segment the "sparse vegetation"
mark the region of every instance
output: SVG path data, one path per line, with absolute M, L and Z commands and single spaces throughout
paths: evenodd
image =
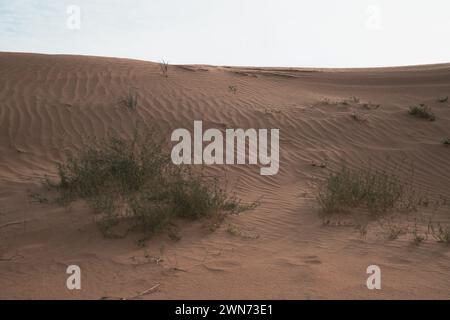
M 380 108 L 381 105 L 379 104 L 373 104 L 369 102 L 370 103 L 365 103 L 362 105 L 364 109 L 371 110 L 375 110 L 379 108 Z
M 354 96 L 351 96 L 353 97 L 343 99 L 333 100 L 329 98 L 323 98 L 321 101 L 321 103 L 328 105 L 337 105 L 335 106 L 342 105 L 347 106 L 351 105 L 355 105 L 360 103 L 360 99 Z
M 39 193 L 34 192 L 30 192 L 29 195 L 30 202 L 39 203 L 43 204 L 44 203 L 48 203 L 49 200 L 43 195 Z
M 126 222 L 129 229 L 143 232 L 146 237 L 167 227 L 175 218 L 190 219 L 205 219 L 212 222 L 216 225 L 221 222 L 225 214 L 240 212 L 254 208 L 258 203 L 244 205 L 234 196 L 227 193 L 225 189 L 221 188 L 217 177 L 205 177 L 200 174 L 194 174 L 187 168 L 174 165 L 167 153 L 163 151 L 160 143 L 155 143 L 150 131 L 145 134 L 135 133 L 133 139 L 129 140 L 114 136 L 103 140 L 94 140 L 77 153 L 68 153 L 66 162 L 59 166 L 59 183 L 55 186 L 59 192 L 59 202 L 66 204 L 78 198 L 85 199 L 98 215 L 98 225 L 105 236 L 112 236 L 111 229 L 121 222 Z
M 226 230 L 230 235 L 239 237 L 243 239 L 257 239 L 259 236 L 260 235 L 256 233 L 248 230 L 243 229 L 235 225 L 231 224 L 229 224 Z
M 353 96 L 349 98 L 340 99 L 336 99 L 324 98 L 320 100 L 319 104 L 334 106 L 350 106 L 359 107 L 363 109 L 370 110 L 374 110 L 378 109 L 382 105 L 373 103 L 371 101 L 365 102 L 363 102 L 360 98 Z
M 350 116 L 354 121 L 361 123 L 366 123 L 368 120 L 369 116 L 363 114 L 358 112 L 352 112 Z
M 119 105 L 122 107 L 124 107 L 131 111 L 136 110 L 136 109 L 138 105 L 138 98 L 137 93 L 135 93 L 130 90 L 126 95 L 119 99 Z
M 168 236 L 172 241 L 177 242 L 181 240 L 181 237 L 179 233 L 177 228 L 175 227 L 173 227 L 168 229 Z
M 398 223 L 391 221 L 388 220 L 386 224 L 385 222 L 383 225 L 385 230 L 387 231 L 386 238 L 391 241 L 398 239 L 401 235 L 406 233 L 405 229 Z
M 226 230 L 229 234 L 234 236 L 238 236 L 242 233 L 241 232 L 238 227 L 235 226 L 231 224 L 229 224 Z
M 417 219 L 415 219 L 414 223 L 414 227 L 412 232 L 413 238 L 413 242 L 417 245 L 419 245 L 426 240 L 426 236 L 419 233 L 417 222 Z
M 428 226 L 428 233 L 431 234 L 434 239 L 438 242 L 448 244 L 450 243 L 450 227 L 448 226 L 444 226 L 440 223 L 433 224 L 435 223 L 430 222 Z
M 355 227 L 356 230 L 358 231 L 361 238 L 365 238 L 367 236 L 368 230 L 368 223 L 363 223 L 361 224 L 357 224 Z
M 447 102 L 448 100 L 448 96 L 443 97 L 445 96 L 441 97 L 438 98 L 438 102 L 443 103 Z
M 234 85 L 229 85 L 228 90 L 230 92 L 234 94 L 238 93 L 237 92 L 237 87 Z
M 312 161 L 311 164 L 311 166 L 316 167 L 322 168 L 326 168 L 326 164 L 323 162 L 317 162 L 319 163 Z
M 450 138 L 446 138 L 442 140 L 442 144 L 448 146 L 450 145 Z
M 435 121 L 436 119 L 435 115 L 432 111 L 431 108 L 424 104 L 421 104 L 417 105 L 410 107 L 409 112 L 410 115 L 420 118 L 426 119 L 431 121 Z
M 163 60 L 162 60 L 159 65 L 160 67 L 161 72 L 164 77 L 167 78 L 168 78 L 168 75 L 169 63 Z
M 361 101 L 360 100 L 358 97 L 353 96 L 348 99 L 343 100 L 342 103 L 342 104 L 347 105 L 353 104 L 357 104 Z
M 373 216 L 388 212 L 393 209 L 411 209 L 415 206 L 414 199 L 414 195 L 409 184 L 403 181 L 395 175 L 384 171 L 380 171 L 368 168 L 358 169 L 350 169 L 343 165 L 340 170 L 332 174 L 320 185 L 317 199 L 319 203 L 322 215 L 350 212 L 353 208 L 365 208 Z

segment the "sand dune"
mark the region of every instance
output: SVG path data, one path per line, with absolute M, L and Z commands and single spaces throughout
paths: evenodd
M 394 163 L 407 163 L 414 167 L 414 177 L 417 187 L 433 197 L 450 197 L 450 148 L 443 146 L 441 140 L 450 136 L 450 102 L 438 102 L 438 97 L 450 95 L 450 64 L 372 69 L 320 69 L 221 67 L 201 65 L 169 67 L 168 78 L 162 77 L 159 64 L 133 60 L 79 56 L 0 53 L 0 298 L 80 298 L 89 299 L 131 297 L 157 284 L 158 290 L 142 298 L 149 299 L 221 299 L 236 298 L 313 299 L 342 298 L 346 299 L 405 298 L 450 299 L 450 247 L 430 240 L 416 247 L 407 234 L 392 242 L 373 231 L 364 240 L 354 228 L 323 226 L 315 199 L 315 182 L 345 161 L 352 167 L 367 162 L 380 169 Z M 254 166 L 216 166 L 209 168 L 213 173 L 226 173 L 234 183 L 238 195 L 249 202 L 263 196 L 261 206 L 252 211 L 228 218 L 219 230 L 209 233 L 203 232 L 198 223 L 190 223 L 181 229 L 182 240 L 173 243 L 164 233 L 154 237 L 145 248 L 137 247 L 132 237 L 121 239 L 104 239 L 95 225 L 92 214 L 84 202 L 77 202 L 68 210 L 55 204 L 30 202 L 29 194 L 42 190 L 41 182 L 44 177 L 56 178 L 56 164 L 63 160 L 63 148 L 78 150 L 91 136 L 102 137 L 112 131 L 131 136 L 136 119 L 152 125 L 165 137 L 179 127 L 191 128 L 194 120 L 202 120 L 207 128 L 280 128 L 280 170 L 276 176 L 261 176 Z M 77 263 L 83 270 L 82 291 L 66 290 L 66 266 Z M 377 292 L 366 289 L 366 267 L 375 263 L 382 268 L 383 288 Z M 407 112 L 410 105 L 425 103 L 433 108 L 437 118 L 435 122 L 412 118 Z M 118 105 L 117 100 L 131 91 L 138 95 L 139 105 L 134 116 Z M 436 213 L 436 219 L 450 222 L 450 207 Z M 351 114 L 357 114 L 364 122 L 355 121 Z M 238 231 L 232 234 L 228 230 L 230 225 Z M 323 169 L 311 163 L 327 165 Z

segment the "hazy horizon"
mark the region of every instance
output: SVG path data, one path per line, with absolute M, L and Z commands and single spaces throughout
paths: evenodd
M 275 67 L 380 67 L 446 63 L 450 62 L 450 45 L 446 39 L 450 38 L 450 20 L 447 16 L 450 8 L 450 3 L 444 0 L 436 0 L 427 2 L 399 0 L 394 3 L 389 1 L 347 0 L 345 4 L 322 0 L 314 2 L 303 1 L 237 0 L 214 2 L 203 0 L 186 1 L 176 0 L 167 1 L 157 0 L 151 1 L 133 0 L 125 2 L 113 0 L 106 3 L 102 1 L 51 1 L 21 0 L 10 3 L 0 0 L 0 51 L 105 56 L 155 61 L 165 60 L 173 64 L 198 64 Z

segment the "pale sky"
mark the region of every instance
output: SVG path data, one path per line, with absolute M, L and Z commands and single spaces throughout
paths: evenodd
M 302 67 L 361 67 L 406 65 L 450 62 L 450 0 L 444 0 L 279 0 L 9 0 L 0 0 L 0 51 L 77 54 L 122 57 L 156 61 L 165 60 L 173 64 L 195 64 Z

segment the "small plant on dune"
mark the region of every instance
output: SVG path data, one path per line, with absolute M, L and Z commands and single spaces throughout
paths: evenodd
M 366 123 L 368 121 L 369 117 L 369 116 L 363 114 L 358 112 L 352 112 L 350 116 L 353 120 L 359 123 Z
M 240 229 L 236 226 L 231 224 L 229 224 L 226 230 L 229 234 L 235 236 L 239 236 L 241 233 Z
M 379 104 L 374 104 L 370 102 L 369 103 L 365 103 L 361 106 L 365 109 L 370 110 L 375 110 L 381 107 L 381 105 Z
M 169 227 L 168 230 L 168 235 L 169 239 L 175 242 L 176 242 L 180 241 L 182 237 L 181 236 L 179 233 L 178 228 L 174 227 Z
M 119 105 L 128 109 L 128 110 L 135 111 L 138 105 L 138 98 L 137 93 L 133 93 L 132 91 L 129 91 L 126 95 L 119 99 Z
M 342 104 L 347 105 L 353 104 L 357 104 L 361 101 L 360 100 L 358 97 L 354 96 L 353 96 L 348 99 L 343 100 L 342 103 Z
M 358 97 L 352 96 L 352 97 L 344 99 L 341 99 L 333 100 L 329 98 L 325 98 L 321 99 L 321 103 L 328 105 L 332 105 L 336 106 L 341 105 L 347 106 L 352 105 L 356 105 L 360 103 L 360 99 Z
M 401 235 L 406 233 L 405 228 L 402 227 L 399 222 L 396 222 L 390 219 L 387 219 L 387 221 L 381 223 L 381 227 L 386 230 L 386 239 L 392 241 L 398 239 Z
M 394 240 L 398 239 L 399 236 L 404 233 L 403 229 L 397 226 L 393 225 L 390 225 L 388 229 L 388 234 L 387 236 L 388 240 Z
M 381 107 L 380 103 L 379 105 L 371 102 L 372 101 L 364 102 L 359 98 L 355 96 L 351 96 L 350 98 L 322 98 L 318 104 L 334 106 L 351 106 L 363 108 L 367 110 L 375 110 Z
M 312 161 L 311 164 L 311 166 L 316 167 L 322 168 L 326 168 L 327 167 L 326 163 L 322 162 L 318 162 Z
M 48 203 L 48 198 L 47 198 L 41 194 L 33 192 L 30 192 L 29 194 L 30 202 L 44 203 Z
M 238 93 L 237 92 L 237 87 L 234 85 L 229 85 L 228 87 L 228 91 L 234 94 Z
M 354 103 L 359 103 L 360 101 L 360 99 L 355 96 L 353 96 L 349 99 Z
M 412 230 L 413 240 L 414 244 L 419 245 L 426 240 L 426 236 L 419 233 L 419 232 L 417 224 L 417 219 L 415 219 L 413 231 Z
M 169 63 L 163 60 L 162 60 L 159 65 L 160 66 L 160 70 L 162 74 L 165 78 L 168 78 L 168 75 Z
M 448 96 L 444 96 L 446 97 L 439 97 L 438 102 L 443 103 L 447 102 L 448 100 Z
M 439 222 L 435 224 L 431 222 L 429 222 L 428 229 L 428 233 L 431 234 L 434 239 L 438 242 L 448 244 L 450 243 L 450 227 L 448 226 L 444 226 L 440 223 Z
M 437 119 L 436 118 L 430 107 L 424 104 L 420 104 L 418 105 L 417 105 L 410 107 L 409 112 L 410 115 L 420 118 L 426 119 L 431 121 L 435 121 Z
M 448 146 L 450 145 L 450 138 L 446 138 L 442 140 L 442 144 Z
M 322 98 L 319 103 L 326 104 L 324 105 L 329 105 L 333 104 L 330 98 Z
M 115 136 L 100 140 L 94 139 L 78 153 L 68 153 L 66 162 L 59 166 L 59 183 L 55 186 L 59 192 L 59 200 L 65 205 L 78 198 L 85 199 L 91 208 L 98 213 L 98 225 L 105 236 L 113 236 L 111 231 L 114 226 L 121 222 L 126 222 L 130 230 L 142 231 L 146 237 L 166 228 L 177 218 L 193 220 L 204 219 L 219 224 L 227 214 L 252 209 L 253 205 L 243 205 L 235 196 L 228 194 L 226 190 L 220 187 L 218 177 L 205 177 L 200 174 L 194 174 L 187 168 L 174 165 L 171 161 L 169 154 L 163 151 L 161 144 L 152 142 L 154 138 L 150 131 L 143 134 L 136 132 L 131 140 Z
M 347 213 L 356 208 L 360 208 L 367 209 L 372 216 L 376 216 L 387 212 L 394 209 L 413 209 L 415 198 L 408 184 L 395 175 L 384 171 L 375 170 L 370 168 L 352 169 L 342 166 L 340 170 L 329 175 L 328 177 L 319 187 L 317 198 L 322 216 L 337 213 Z
M 368 230 L 368 223 L 363 223 L 361 224 L 357 224 L 355 227 L 356 230 L 358 231 L 361 238 L 365 238 L 367 236 Z

